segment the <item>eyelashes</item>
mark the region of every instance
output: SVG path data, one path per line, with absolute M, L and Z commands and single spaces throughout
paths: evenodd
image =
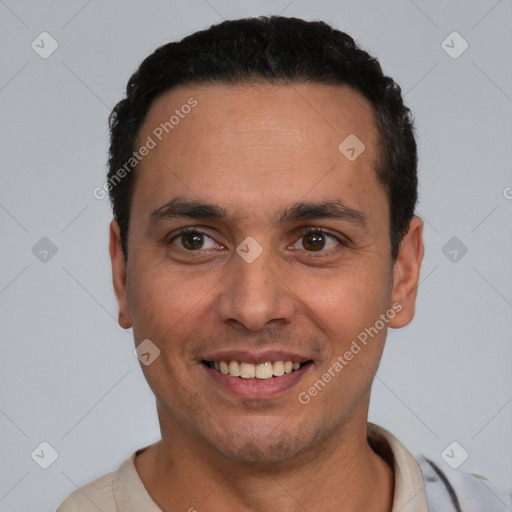
M 316 255 L 332 254 L 332 252 L 347 246 L 349 242 L 342 236 L 336 235 L 325 229 L 316 227 L 309 227 L 302 230 L 299 234 L 298 240 L 293 244 L 294 246 L 301 245 L 301 247 L 295 247 L 291 250 L 299 250 Z M 174 235 L 168 240 L 168 244 L 186 252 L 193 253 L 209 251 L 217 249 L 226 249 L 223 245 L 218 243 L 204 231 L 194 226 L 184 228 Z M 179 245 L 175 242 L 180 241 Z
M 215 242 L 214 246 L 215 245 L 219 245 L 211 237 L 204 232 L 194 227 L 187 227 L 189 228 L 184 228 L 177 234 L 170 239 L 168 243 L 172 245 L 174 241 L 181 238 L 183 242 L 183 238 L 187 237 L 189 238 L 188 245 L 195 245 L 205 237 Z M 185 247 L 182 242 L 182 249 L 186 251 L 195 252 L 198 248 L 189 248 Z M 190 240 L 195 240 L 190 244 Z M 199 249 L 204 249 L 201 246 Z

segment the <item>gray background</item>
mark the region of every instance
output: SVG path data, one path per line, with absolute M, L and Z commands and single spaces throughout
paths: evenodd
M 124 93 L 125 83 L 142 59 L 160 45 L 225 19 L 273 13 L 327 21 L 347 32 L 380 60 L 384 70 L 402 85 L 406 101 L 415 114 L 420 154 L 420 201 L 417 212 L 425 219 L 426 250 L 416 318 L 409 327 L 391 332 L 375 385 L 369 419 L 389 429 L 415 454 L 424 453 L 436 459 L 445 471 L 452 471 L 440 454 L 454 440 L 470 454 L 460 469 L 486 474 L 502 488 L 512 483 L 512 313 L 512 190 L 511 159 L 512 121 L 512 4 L 510 0 L 454 1 L 270 1 L 236 2 L 231 0 L 153 1 L 58 1 L 48 2 L 0 0 L 0 105 L 1 109 L 0 196 L 1 249 L 0 280 L 1 349 L 0 368 L 0 511 L 52 511 L 75 488 L 115 468 L 136 449 L 159 439 L 154 400 L 133 353 L 133 337 L 118 326 L 107 249 L 107 228 L 111 215 L 107 200 L 95 200 L 91 191 L 105 182 L 108 112 Z M 47 470 L 41 468 L 30 456 L 43 440 L 51 444 L 60 456 Z M 440 44 L 455 30 L 470 44 L 459 58 L 450 57 Z M 46 30 L 60 45 L 48 59 L 41 58 L 30 46 Z M 33 246 L 45 236 L 58 248 L 55 255 L 44 245 Z M 453 51 L 461 49 L 461 40 L 448 41 Z M 442 249 L 452 237 L 458 237 L 453 246 Z M 462 243 L 469 251 L 462 257 Z

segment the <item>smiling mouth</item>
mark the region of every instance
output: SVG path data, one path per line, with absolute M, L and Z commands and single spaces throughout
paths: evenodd
M 280 377 L 286 374 L 292 373 L 298 370 L 304 366 L 312 363 L 314 361 L 310 360 L 304 362 L 282 361 L 269 361 L 258 364 L 254 364 L 246 362 L 233 361 L 202 361 L 206 366 L 222 374 L 241 379 L 266 380 Z

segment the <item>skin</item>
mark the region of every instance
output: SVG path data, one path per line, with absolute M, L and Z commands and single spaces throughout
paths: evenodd
M 140 365 L 156 397 L 162 439 L 135 457 L 135 466 L 148 492 L 163 511 L 195 509 L 212 512 L 237 510 L 324 511 L 391 511 L 394 485 L 393 469 L 369 447 L 366 436 L 371 385 L 380 361 L 387 333 L 384 327 L 306 406 L 297 401 L 297 393 L 308 390 L 359 335 L 397 302 L 402 308 L 387 325 L 396 329 L 409 323 L 413 317 L 423 247 L 421 219 L 414 216 L 395 263 L 390 256 L 388 197 L 375 172 L 379 138 L 371 106 L 359 93 L 346 86 L 300 84 L 288 85 L 210 85 L 174 89 L 156 98 L 139 133 L 140 143 L 193 95 L 199 103 L 149 154 L 137 168 L 128 239 L 128 261 L 122 256 L 118 224 L 111 222 L 110 252 L 121 327 L 132 327 L 137 344 L 148 337 L 162 352 L 150 366 Z M 270 347 L 294 351 L 314 360 L 297 385 L 269 399 L 240 399 L 211 381 L 200 361 L 207 351 L 225 349 L 259 350 Z M 298 201 L 319 202 L 336 199 L 365 216 L 364 224 L 346 219 L 297 219 L 283 224 L 276 222 L 276 213 Z M 203 201 L 225 207 L 227 219 L 169 219 L 152 224 L 150 214 L 174 198 Z M 337 147 L 352 132 L 365 144 L 366 150 L 351 163 Z M 236 253 L 236 247 L 249 235 L 264 249 L 256 260 L 249 264 Z M 194 226 L 205 233 L 203 248 L 192 250 L 184 248 L 190 237 L 177 237 L 180 228 Z M 303 232 L 312 226 L 329 231 L 317 248 Z

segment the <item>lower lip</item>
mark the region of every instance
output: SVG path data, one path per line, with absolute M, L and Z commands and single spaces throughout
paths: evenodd
M 260 399 L 271 398 L 290 389 L 309 371 L 313 364 L 309 363 L 294 371 L 279 377 L 273 377 L 269 379 L 245 379 L 224 374 L 203 364 L 201 364 L 211 378 L 216 382 L 226 389 L 239 396 L 245 398 L 253 398 Z

